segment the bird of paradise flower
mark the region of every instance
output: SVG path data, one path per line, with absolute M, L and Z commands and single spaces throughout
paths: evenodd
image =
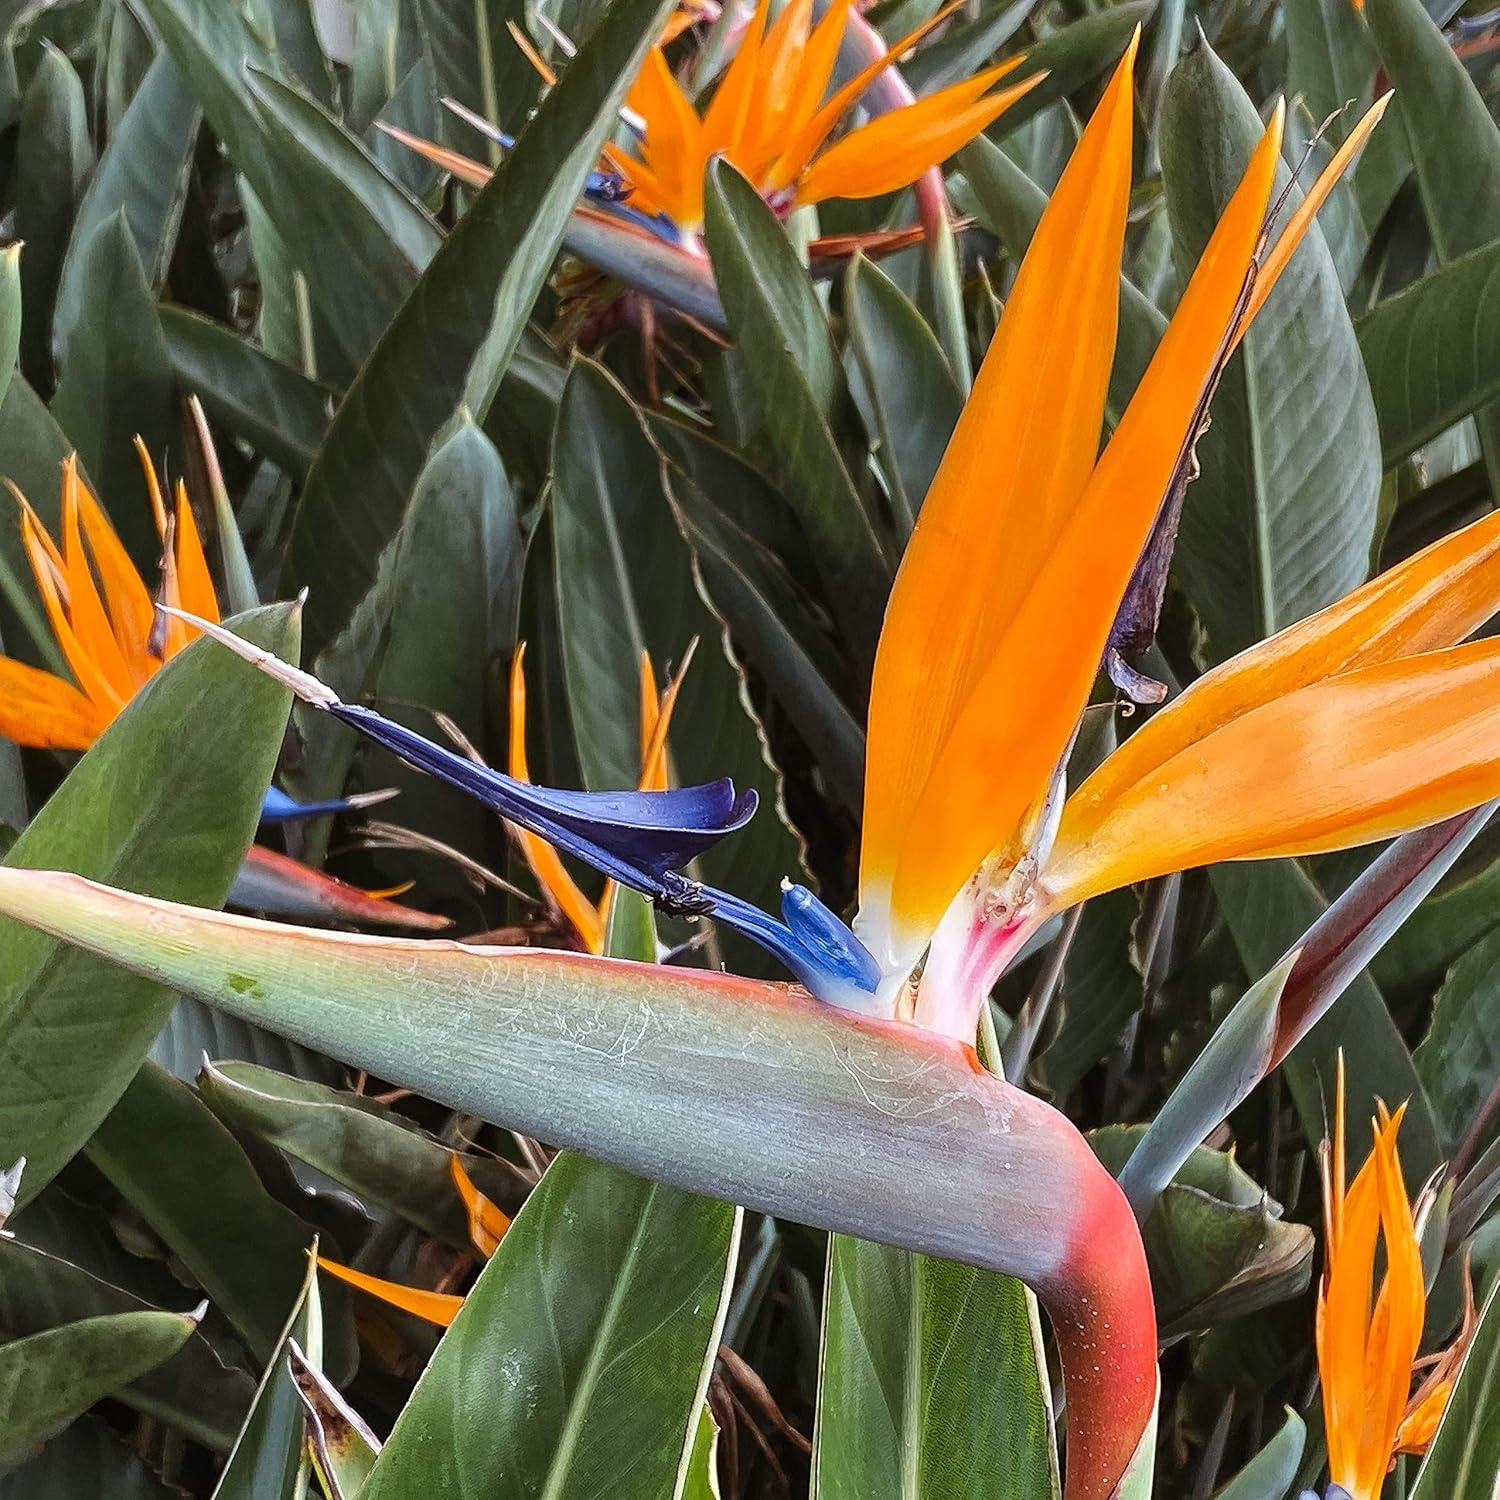
M 1391 1112 L 1381 1103 L 1372 1124 L 1373 1148 L 1351 1184 L 1347 1180 L 1344 1129 L 1345 1079 L 1342 1055 L 1338 1064 L 1332 1141 L 1324 1141 L 1320 1157 L 1325 1226 L 1325 1261 L 1317 1299 L 1316 1338 L 1329 1462 L 1330 1492 L 1352 1500 L 1377 1500 L 1397 1454 L 1425 1452 L 1435 1435 L 1478 1324 L 1471 1282 L 1466 1269 L 1464 1312 L 1458 1333 L 1447 1348 L 1422 1360 L 1418 1357 L 1426 1316 L 1427 1293 L 1420 1240 L 1437 1195 L 1434 1182 L 1424 1185 L 1413 1202 L 1408 1196 L 1396 1143 L 1406 1106 Z M 1374 1280 L 1377 1245 L 1384 1245 L 1385 1270 L 1377 1288 Z M 1415 1391 L 1411 1389 L 1417 1371 L 1423 1372 Z
M 705 109 L 701 109 L 678 79 L 660 44 L 650 50 L 626 100 L 629 144 L 608 144 L 564 241 L 581 260 L 718 329 L 726 327 L 703 246 L 704 178 L 709 161 L 720 155 L 747 178 L 779 215 L 832 199 L 874 198 L 908 187 L 984 130 L 1046 77 L 1038 71 L 1004 88 L 994 87 L 1025 62 L 1019 55 L 835 135 L 892 62 L 953 13 L 951 3 L 831 89 L 840 48 L 852 19 L 851 0 L 836 0 L 814 24 L 812 0 L 793 0 L 772 20 L 772 0 L 759 0 Z M 492 174 L 488 165 L 384 124 L 384 131 L 468 184 L 481 187 Z M 857 245 L 876 254 L 920 239 L 921 229 L 837 237 L 837 252 L 846 256 Z M 553 74 L 522 33 L 516 37 L 548 82 Z M 460 110 L 467 121 L 486 130 L 485 122 Z M 816 240 L 809 251 L 815 263 L 822 259 Z
M 169 505 L 157 468 L 139 436 L 135 442 L 162 551 L 161 578 L 154 598 L 72 455 L 62 464 L 58 537 L 52 537 L 25 496 L 10 484 L 19 512 L 23 545 L 65 676 L 0 655 L 0 735 L 22 746 L 67 751 L 89 749 L 140 689 L 199 635 L 199 628 L 170 613 L 156 614 L 156 602 L 217 624 L 220 618 L 217 592 L 185 483 L 179 478 Z M 446 919 L 392 902 L 409 886 L 368 892 L 256 845 L 235 887 L 242 904 L 303 916 L 319 914 L 338 920 L 431 929 L 448 925 Z M 263 801 L 262 821 L 282 823 L 361 809 L 387 800 L 393 793 L 382 790 L 305 803 L 272 786 Z M 193 408 L 207 464 L 216 473 L 217 462 L 200 409 Z

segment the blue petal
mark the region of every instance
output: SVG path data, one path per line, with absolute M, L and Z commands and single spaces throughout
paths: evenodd
M 610 197 L 587 190 L 586 195 L 600 207 L 608 210 L 609 216 L 637 226 L 667 243 L 675 246 L 681 243 L 681 231 L 673 220 L 665 213 L 659 212 L 649 214 L 626 203 L 622 192 Z
M 358 804 L 345 799 L 340 799 L 312 802 L 301 802 L 273 786 L 266 791 L 261 812 L 261 822 L 276 824 L 304 820 L 341 813 Z
M 836 917 L 809 889 L 799 885 L 788 885 L 783 896 L 784 923 L 735 896 L 709 887 L 699 888 L 708 905 L 707 914 L 744 935 L 771 953 L 817 998 L 845 1008 L 873 1011 L 879 971 L 876 961 L 851 930 Z
M 805 886 L 784 887 L 781 921 L 731 894 L 697 884 L 676 873 L 726 835 L 746 826 L 758 803 L 753 790 L 737 795 L 729 778 L 664 792 L 576 792 L 536 786 L 472 761 L 365 707 L 334 703 L 326 711 L 416 767 L 460 789 L 500 815 L 649 897 L 668 914 L 711 916 L 770 951 L 817 998 L 849 1008 L 872 1009 L 880 974 L 876 961 L 850 929 Z
M 787 884 L 783 890 L 782 913 L 789 929 L 807 953 L 821 956 L 824 970 L 873 993 L 880 983 L 881 973 L 877 961 L 851 929 L 810 890 L 798 884 Z
M 669 910 L 690 913 L 705 910 L 694 884 L 675 873 L 726 835 L 746 825 L 758 805 L 754 790 L 738 795 L 727 778 L 697 786 L 661 792 L 569 792 L 535 786 L 473 762 L 364 707 L 338 703 L 327 711 L 386 747 L 408 763 L 459 788 L 510 821 L 537 834 L 621 882 L 658 900 Z

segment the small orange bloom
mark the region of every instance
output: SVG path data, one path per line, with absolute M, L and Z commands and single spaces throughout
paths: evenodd
M 199 632 L 175 617 L 158 624 L 151 594 L 99 504 L 79 474 L 75 456 L 63 464 L 59 545 L 46 531 L 26 498 L 10 486 L 19 506 L 23 541 L 52 632 L 73 680 L 0 657 L 0 734 L 24 746 L 87 750 L 144 683 Z M 179 481 L 170 513 L 148 452 L 140 438 L 135 439 L 164 551 L 160 592 L 161 601 L 218 623 L 218 605 L 202 543 L 184 485 Z
M 696 250 L 704 215 L 703 180 L 711 158 L 722 154 L 779 211 L 836 198 L 868 198 L 903 189 L 978 135 L 1046 76 L 1039 71 L 1003 89 L 993 87 L 1025 61 L 1019 55 L 832 137 L 884 69 L 953 12 L 947 5 L 835 89 L 831 87 L 851 1 L 837 0 L 814 26 L 811 0 L 791 0 L 772 21 L 770 0 L 760 0 L 702 114 L 658 45 L 648 53 L 621 112 L 634 131 L 631 147 L 605 145 L 602 176 L 612 178 L 611 197 L 626 198 L 633 212 L 660 217 L 685 247 Z M 489 167 L 389 126 L 383 129 L 470 185 L 488 181 Z M 551 71 L 522 33 L 516 40 L 548 83 Z
M 1331 1480 L 1355 1500 L 1376 1500 L 1397 1452 L 1423 1452 L 1436 1430 L 1476 1323 L 1470 1287 L 1463 1328 L 1453 1346 L 1428 1362 L 1430 1372 L 1414 1395 L 1410 1392 L 1425 1320 L 1426 1292 L 1419 1238 L 1434 1197 L 1431 1184 L 1419 1193 L 1414 1205 L 1408 1198 L 1396 1144 L 1405 1106 L 1392 1114 L 1381 1104 L 1373 1122 L 1373 1151 L 1346 1191 L 1344 1121 L 1345 1081 L 1341 1057 L 1338 1072 L 1333 1140 L 1321 1152 L 1325 1224 L 1325 1260 L 1317 1307 L 1316 1335 Z M 1384 1244 L 1385 1273 L 1375 1289 L 1377 1246 Z

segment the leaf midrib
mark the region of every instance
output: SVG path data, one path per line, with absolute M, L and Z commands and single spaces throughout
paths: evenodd
M 645 1234 L 643 1228 L 650 1220 L 652 1207 L 661 1187 L 652 1183 L 641 1205 L 626 1253 L 617 1272 L 604 1312 L 591 1343 L 588 1357 L 572 1398 L 547 1471 L 547 1480 L 538 1500 L 561 1500 L 587 1412 L 604 1368 L 604 1353 L 610 1343 L 630 1286 Z

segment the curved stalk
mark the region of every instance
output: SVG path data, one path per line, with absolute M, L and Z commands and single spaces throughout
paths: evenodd
M 468 947 L 449 942 L 329 934 L 154 901 L 62 874 L 0 869 L 0 911 L 445 1104 L 666 1182 L 798 1221 L 1014 1274 L 1034 1286 L 1055 1328 L 1070 1405 L 1066 1500 L 1106 1500 L 1124 1471 L 1153 1410 L 1156 1383 L 1154 1310 L 1141 1240 L 1125 1198 L 1076 1129 L 1052 1108 L 985 1071 L 970 1046 L 914 1028 L 819 1005 L 794 986 L 547 951 Z

